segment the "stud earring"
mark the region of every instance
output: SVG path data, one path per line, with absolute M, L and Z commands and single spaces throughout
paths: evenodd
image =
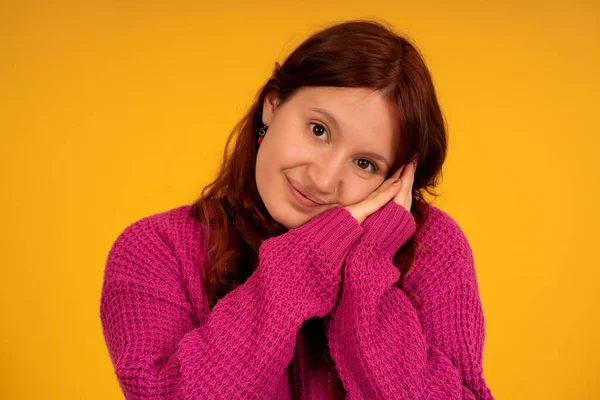
M 260 145 L 265 135 L 268 128 L 268 126 L 264 125 L 263 126 L 260 130 L 258 134 L 259 134 L 258 141 L 258 145 Z

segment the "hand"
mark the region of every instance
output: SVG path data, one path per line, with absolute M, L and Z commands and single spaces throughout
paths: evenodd
M 354 217 L 361 224 L 367 217 L 386 205 L 391 200 L 402 206 L 410 212 L 412 204 L 412 189 L 414 181 L 414 175 L 416 168 L 416 162 L 411 162 L 398 169 L 391 177 L 387 179 L 374 191 L 365 199 L 357 203 L 345 207 Z

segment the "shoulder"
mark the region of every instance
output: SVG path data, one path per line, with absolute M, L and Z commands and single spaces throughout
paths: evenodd
M 179 261 L 182 255 L 188 254 L 190 249 L 197 248 L 201 234 L 200 225 L 191 214 L 189 205 L 184 205 L 173 209 L 157 213 L 140 219 L 128 225 L 118 236 L 112 245 L 107 258 L 106 274 L 137 275 L 141 273 L 154 274 L 153 270 L 160 269 L 160 273 L 177 272 Z
M 446 252 L 454 254 L 460 253 L 464 255 L 472 254 L 471 246 L 465 233 L 456 220 L 446 212 L 435 206 L 430 205 L 428 217 L 418 233 L 417 238 L 420 243 L 428 249 L 437 251 L 441 255 Z
M 189 205 L 184 205 L 170 210 L 157 213 L 142 218 L 128 225 L 117 238 L 114 245 L 126 246 L 153 246 L 160 242 L 171 247 L 175 247 L 180 241 L 188 236 L 193 236 L 198 227 L 194 219 L 191 215 Z
M 429 204 L 428 209 L 429 215 L 425 222 L 415 234 L 415 240 L 417 244 L 413 268 L 407 279 L 412 284 L 414 289 L 429 287 L 432 291 L 440 293 L 458 284 L 465 284 L 477 287 L 475 265 L 473 251 L 465 233 L 456 220 L 446 212 Z

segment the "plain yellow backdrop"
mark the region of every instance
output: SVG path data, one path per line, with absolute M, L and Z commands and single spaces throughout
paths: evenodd
M 0 2 L 0 112 L 2 191 L 1 360 L 0 397 L 8 399 L 122 399 L 103 339 L 99 317 L 99 299 L 105 259 L 115 237 L 133 220 L 191 202 L 214 175 L 226 137 L 278 62 L 309 34 L 330 24 L 352 18 L 383 18 L 416 42 L 429 64 L 449 127 L 449 153 L 437 205 L 451 214 L 467 234 L 474 252 L 487 330 L 484 357 L 484 376 L 497 399 L 598 399 L 600 371 L 598 278 L 599 180 L 599 2 L 517 1 L 503 2 L 389 1 L 270 1 L 170 2 L 166 1 L 32 2 Z

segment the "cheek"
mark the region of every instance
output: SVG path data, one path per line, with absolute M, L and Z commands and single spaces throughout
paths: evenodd
M 365 180 L 358 178 L 350 179 L 346 180 L 343 203 L 346 204 L 354 204 L 361 201 L 365 199 L 374 191 L 380 186 L 380 183 L 376 182 L 375 183 L 371 180 Z
M 268 154 L 269 161 L 278 166 L 283 168 L 292 167 L 300 163 L 312 160 L 315 149 L 312 143 L 303 136 L 302 132 L 289 131 L 285 132 L 279 132 L 271 138 L 273 140 L 269 143 Z

